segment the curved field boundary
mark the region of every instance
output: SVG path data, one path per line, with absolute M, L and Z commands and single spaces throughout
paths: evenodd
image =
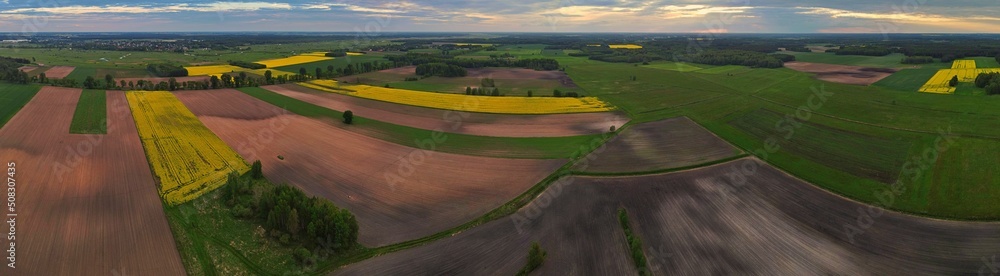
M 411 90 L 376 87 L 364 85 L 353 85 L 340 87 L 337 81 L 330 80 L 316 80 L 306 83 L 297 83 L 299 85 L 316 90 L 393 103 L 448 110 L 487 113 L 512 114 L 547 114 L 601 112 L 613 110 L 610 105 L 594 97 L 571 98 L 537 97 L 477 96 L 415 91 Z
M 481 136 L 504 137 L 560 137 L 599 134 L 609 131 L 611 126 L 621 127 L 630 120 L 619 112 L 603 112 L 541 115 L 521 115 L 442 111 L 437 109 L 419 107 L 366 99 L 334 93 L 322 92 L 296 85 L 263 86 L 263 88 L 273 92 L 334 110 L 342 111 L 349 110 L 368 118 L 394 124 L 430 130 L 445 130 L 445 132 Z
M 195 112 L 201 121 L 248 161 L 261 160 L 265 174 L 270 180 L 295 185 L 309 194 L 326 198 L 356 215 L 360 227 L 359 242 L 369 246 L 381 246 L 419 238 L 443 231 L 485 214 L 526 190 L 567 162 L 565 159 L 545 160 L 489 158 L 429 151 L 398 145 L 333 126 L 327 122 L 292 114 L 245 94 L 230 90 L 212 92 L 188 91 L 178 93 L 178 97 Z M 271 114 L 270 118 L 258 116 L 241 118 L 247 114 Z M 428 143 L 446 145 L 449 140 Z
M 513 215 L 416 247 L 347 265 L 334 273 L 340 275 L 402 274 L 464 274 L 513 272 L 523 261 L 527 248 L 524 244 L 538 240 L 549 253 L 547 260 L 540 268 L 548 274 L 570 271 L 598 271 L 602 274 L 635 274 L 621 265 L 630 261 L 610 257 L 627 256 L 619 244 L 603 242 L 610 236 L 619 237 L 603 231 L 605 225 L 615 225 L 616 220 L 606 216 L 620 207 L 627 209 L 636 226 L 634 230 L 648 246 L 644 251 L 651 269 L 656 268 L 659 274 L 852 274 L 976 274 L 1000 245 L 999 223 L 958 222 L 934 220 L 878 209 L 833 194 L 791 176 L 755 158 L 745 159 L 683 172 L 635 177 L 570 177 L 563 180 L 573 185 L 555 185 Z M 844 230 L 859 223 L 859 210 L 865 214 L 876 213 L 858 233 L 848 235 Z M 599 254 L 603 259 L 590 259 L 591 254 Z M 581 245 L 598 244 L 592 249 Z M 928 254 L 928 248 L 934 248 L 934 254 Z
M 677 117 L 659 121 L 630 125 L 617 136 L 586 157 L 584 161 L 577 163 L 572 169 L 584 173 L 607 174 L 632 174 L 642 172 L 656 172 L 732 158 L 743 153 L 743 152 L 686 117 Z
M 237 153 L 231 149 L 208 129 L 170 92 L 145 92 L 133 91 L 126 93 L 150 166 L 159 179 L 161 197 L 169 204 L 178 204 L 191 200 L 224 184 L 228 175 L 233 172 L 240 174 L 249 171 L 249 167 Z

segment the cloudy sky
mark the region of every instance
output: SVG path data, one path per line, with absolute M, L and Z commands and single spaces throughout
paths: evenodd
M 838 33 L 929 32 L 1000 33 L 1000 0 L 793 0 L 663 0 L 645 1 L 623 0 L 490 0 L 415 0 L 393 1 L 376 0 L 318 1 L 310 0 L 214 1 L 167 0 L 163 1 L 105 0 L 0 0 L 0 32 L 127 31 L 356 31 L 436 31 L 491 32 L 523 31 L 532 32 L 655 32 L 806 33 L 821 32 Z

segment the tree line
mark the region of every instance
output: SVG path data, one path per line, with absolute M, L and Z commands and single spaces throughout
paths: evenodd
M 700 54 L 687 58 L 689 62 L 713 65 L 737 65 L 764 68 L 778 68 L 783 67 L 783 61 L 774 55 L 757 52 L 740 50 L 716 50 L 712 51 L 706 51 Z
M 233 215 L 239 218 L 251 220 L 262 224 L 267 231 L 267 235 L 287 245 L 298 247 L 295 251 L 295 256 L 301 263 L 311 259 L 313 254 L 329 254 L 354 248 L 357 244 L 358 226 L 355 216 L 345 209 L 338 208 L 328 200 L 316 197 L 310 197 L 297 188 L 287 185 L 277 185 L 269 182 L 262 176 L 260 161 L 255 161 L 248 176 L 241 177 L 234 174 L 230 175 L 225 185 L 221 190 L 221 198 L 231 209 Z
M 397 67 L 426 64 L 431 63 L 441 63 L 458 66 L 464 68 L 503 67 L 508 67 L 523 68 L 543 71 L 558 70 L 560 66 L 557 60 L 545 58 L 527 59 L 520 59 L 508 57 L 492 57 L 489 59 L 463 59 L 423 54 L 418 54 L 411 53 L 403 55 L 397 55 L 385 56 L 389 60 Z
M 975 80 L 975 85 L 980 88 L 984 88 L 986 95 L 1000 95 L 1000 73 L 980 73 Z
M 888 55 L 892 53 L 889 48 L 878 46 L 849 46 L 838 49 L 829 49 L 825 52 L 831 52 L 837 55 L 851 55 L 874 56 L 883 56 Z
M 444 63 L 427 63 L 416 66 L 416 74 L 425 77 L 433 76 L 450 77 L 462 77 L 466 76 L 468 72 L 465 68 L 455 65 L 448 64 Z
M 230 61 L 229 63 L 230 65 L 249 69 L 255 69 L 253 70 L 267 68 L 267 66 L 263 64 L 253 62 L 241 61 Z
M 26 72 L 21 71 L 19 68 L 27 64 L 31 63 L 29 60 L 20 58 L 0 57 L 0 80 L 3 80 L 21 84 L 25 84 L 30 83 L 31 79 Z

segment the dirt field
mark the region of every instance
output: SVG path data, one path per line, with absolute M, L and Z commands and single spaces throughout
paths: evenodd
M 610 126 L 620 127 L 630 120 L 619 112 L 586 113 L 543 115 L 516 115 L 449 112 L 442 110 L 395 104 L 312 90 L 298 85 L 281 85 L 279 86 L 264 86 L 265 89 L 320 106 L 339 111 L 350 110 L 359 116 L 390 123 L 429 130 L 439 129 L 445 132 L 483 136 L 506 137 L 556 137 L 598 134 L 609 131 Z M 456 123 L 461 123 L 455 128 Z
M 870 85 L 896 72 L 896 69 L 880 68 L 869 68 L 865 67 L 840 65 L 802 62 L 787 62 L 783 66 L 798 71 L 816 74 L 816 78 L 821 80 L 838 83 L 858 85 Z
M 23 67 L 19 67 L 18 69 L 23 72 L 29 72 L 34 70 L 38 68 L 37 66 L 21 66 Z
M 573 170 L 598 173 L 627 172 L 642 172 L 674 168 L 695 165 L 731 157 L 742 152 L 686 117 L 678 117 L 654 122 L 645 123 L 631 126 L 622 133 L 588 156 L 589 162 L 581 162 L 574 166 Z
M 17 269 L 11 271 L 6 265 L 0 268 L 0 275 L 185 275 L 184 270 L 169 228 L 123 92 L 108 92 L 108 135 L 70 135 L 68 129 L 81 91 L 76 89 L 45 87 L 0 132 L 0 153 L 4 163 L 16 161 L 17 199 Z
M 59 79 L 67 77 L 76 68 L 69 66 L 54 66 L 45 72 L 47 78 L 54 79 Z
M 584 177 L 567 178 L 567 184 L 554 186 L 517 214 L 526 218 L 541 213 L 522 227 L 524 233 L 518 234 L 514 217 L 497 220 L 430 244 L 353 264 L 333 273 L 346 275 L 421 274 L 512 274 L 523 264 L 529 241 L 539 241 L 549 255 L 538 274 L 634 274 L 624 246 L 609 239 L 622 237 L 620 232 L 610 232 L 606 227 L 619 227 L 611 215 L 619 206 L 628 209 L 636 233 L 642 238 L 650 269 L 657 275 L 948 275 L 990 273 L 991 262 L 1000 251 L 1000 223 L 956 222 L 929 219 L 876 209 L 842 198 L 790 176 L 753 158 L 748 158 L 705 168 L 671 174 L 612 178 Z M 850 226 L 858 227 L 863 233 L 849 236 L 843 230 Z M 745 182 L 734 181 L 727 174 L 735 172 L 743 178 Z M 859 217 L 859 211 L 875 213 L 874 217 Z
M 115 81 L 118 82 L 122 81 L 131 82 L 138 82 L 138 80 L 152 81 L 154 83 L 165 82 L 169 82 L 169 78 L 146 77 L 148 78 L 116 78 Z M 176 81 L 181 83 L 189 81 L 197 81 L 201 82 L 208 81 L 210 78 L 207 76 L 192 76 L 190 77 L 179 77 L 175 78 Z
M 565 72 L 559 71 L 538 71 L 530 69 L 518 68 L 491 68 L 467 68 L 468 74 L 465 78 L 473 78 L 478 79 L 482 78 L 505 79 L 532 80 L 557 80 L 566 87 L 578 87 Z M 403 76 L 415 76 L 416 66 L 407 66 L 403 67 L 384 70 L 378 72 L 397 74 Z M 349 81 L 354 79 L 354 77 L 345 77 L 343 81 Z
M 301 188 L 309 194 L 324 197 L 357 215 L 360 228 L 359 242 L 367 246 L 380 246 L 423 237 L 459 225 L 501 205 L 535 184 L 567 161 L 484 158 L 418 150 L 386 142 L 332 126 L 327 122 L 295 115 L 281 115 L 282 110 L 234 90 L 177 92 L 177 97 L 195 113 L 202 122 L 250 162 L 260 158 L 266 176 L 272 181 L 289 183 Z M 259 114 L 272 114 L 265 119 Z

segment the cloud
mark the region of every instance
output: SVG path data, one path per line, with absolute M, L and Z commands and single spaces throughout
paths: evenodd
M 196 12 L 244 11 L 255 11 L 267 9 L 276 10 L 288 10 L 292 8 L 291 4 L 283 3 L 257 2 L 213 2 L 215 3 L 195 4 L 179 4 L 164 6 L 138 5 L 83 6 L 79 5 L 55 7 L 45 7 L 23 8 L 13 9 L 0 12 L 7 14 L 44 14 L 67 15 L 92 14 L 134 14 L 157 13 Z

